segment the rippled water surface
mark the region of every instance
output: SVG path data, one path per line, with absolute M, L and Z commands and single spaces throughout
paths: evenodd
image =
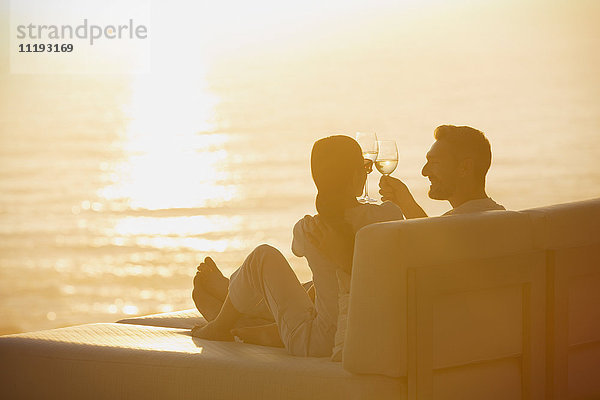
M 198 72 L 175 68 L 182 60 L 166 59 L 174 67 L 140 76 L 1 75 L 0 86 L 0 333 L 41 329 L 193 307 L 190 297 L 191 278 L 200 259 L 211 253 L 228 276 L 255 245 L 266 242 L 281 248 L 302 280 L 311 278 L 304 261 L 290 255 L 291 227 L 303 214 L 312 213 L 314 192 L 309 171 L 309 153 L 314 139 L 330 134 L 372 130 L 399 143 L 400 162 L 394 176 L 403 178 L 430 214 L 446 212 L 449 205 L 426 199 L 427 183 L 419 174 L 436 125 L 444 123 L 469 124 L 485 131 L 493 145 L 494 159 L 488 182 L 489 194 L 509 208 L 519 209 L 600 196 L 600 87 L 599 30 L 592 15 L 599 10 L 593 2 L 549 2 L 550 6 L 459 7 L 426 12 L 415 7 L 384 9 L 323 24 L 273 42 L 267 40 L 226 54 L 209 53 Z M 374 190 L 379 174 L 370 177 Z

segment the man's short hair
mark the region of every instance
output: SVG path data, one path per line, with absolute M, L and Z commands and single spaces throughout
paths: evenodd
M 489 142 L 483 132 L 468 126 L 441 125 L 436 128 L 434 132 L 434 136 L 437 141 L 443 141 L 450 144 L 457 160 L 461 160 L 469 158 L 473 160 L 475 174 L 482 178 L 484 178 L 491 165 L 491 147 Z

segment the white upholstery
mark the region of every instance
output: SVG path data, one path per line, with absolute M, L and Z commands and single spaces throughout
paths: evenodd
M 95 324 L 0 337 L 0 384 L 3 398 L 57 398 L 115 399 L 119 398 L 146 399 L 243 399 L 347 399 L 358 398 L 399 399 L 405 392 L 404 381 L 378 376 L 355 377 L 327 358 L 302 358 L 290 356 L 282 349 L 235 343 L 205 341 L 191 337 L 188 330 L 115 323 L 111 324 Z
M 536 240 L 541 247 L 549 249 L 566 248 L 591 244 L 600 242 L 600 198 L 588 200 L 531 209 L 522 211 L 522 213 L 529 215 L 534 221 L 535 236 Z
M 336 399 L 487 399 L 600 398 L 600 199 L 515 212 L 501 211 L 375 224 L 360 230 L 356 239 L 346 339 L 341 364 L 322 358 L 300 358 L 287 355 L 284 350 L 244 344 L 208 342 L 190 337 L 189 328 L 205 322 L 195 310 L 127 319 L 114 324 L 97 324 L 0 337 L 0 382 L 3 398 L 75 398 Z
M 600 199 L 583 201 L 538 208 L 522 211 L 533 219 L 536 237 L 541 246 L 547 249 L 548 272 L 551 277 L 548 287 L 549 327 L 549 360 L 552 365 L 548 379 L 556 398 L 600 398 Z
M 359 373 L 378 373 L 396 377 L 406 376 L 408 369 L 408 322 L 407 318 L 408 298 L 407 288 L 409 270 L 445 265 L 477 266 L 479 261 L 516 254 L 528 254 L 534 250 L 531 222 L 528 217 L 515 212 L 500 211 L 460 216 L 451 216 L 375 224 L 358 231 L 355 250 L 347 337 L 343 364 L 348 370 Z M 377 348 L 366 347 L 362 344 L 378 342 Z M 468 275 L 464 275 L 465 281 L 472 278 Z
M 162 327 L 186 329 L 191 329 L 197 325 L 202 325 L 206 324 L 206 321 L 200 313 L 195 309 L 189 309 L 187 310 L 177 311 L 166 313 L 156 314 L 144 316 L 127 318 L 117 321 L 117 322 L 121 323 Z
M 600 398 L 600 199 L 514 212 L 495 212 L 370 225 L 359 232 L 356 242 L 347 335 L 343 358 L 344 368 L 356 373 L 372 373 L 407 377 L 408 398 L 545 398 Z

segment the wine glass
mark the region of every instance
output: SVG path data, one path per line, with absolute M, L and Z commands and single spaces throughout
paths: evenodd
M 362 151 L 363 157 L 365 160 L 365 166 L 367 169 L 367 175 L 372 171 L 372 166 L 377 158 L 378 152 L 378 143 L 376 134 L 374 133 L 356 132 L 356 140 L 360 146 Z M 375 203 L 378 201 L 368 196 L 368 175 L 365 183 L 364 194 L 357 200 L 362 203 Z
M 384 140 L 382 141 L 378 141 L 378 154 L 375 163 L 376 168 L 382 175 L 387 176 L 391 174 L 396 168 L 398 163 L 398 153 L 397 149 L 396 142 L 392 140 Z

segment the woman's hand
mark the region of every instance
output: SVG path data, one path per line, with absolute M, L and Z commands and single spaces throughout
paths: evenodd
M 345 271 L 351 271 L 353 254 L 353 250 L 350 243 L 346 240 L 333 228 L 328 224 L 317 214 L 315 217 L 305 216 L 304 230 L 310 243 L 328 258 L 335 263 Z

